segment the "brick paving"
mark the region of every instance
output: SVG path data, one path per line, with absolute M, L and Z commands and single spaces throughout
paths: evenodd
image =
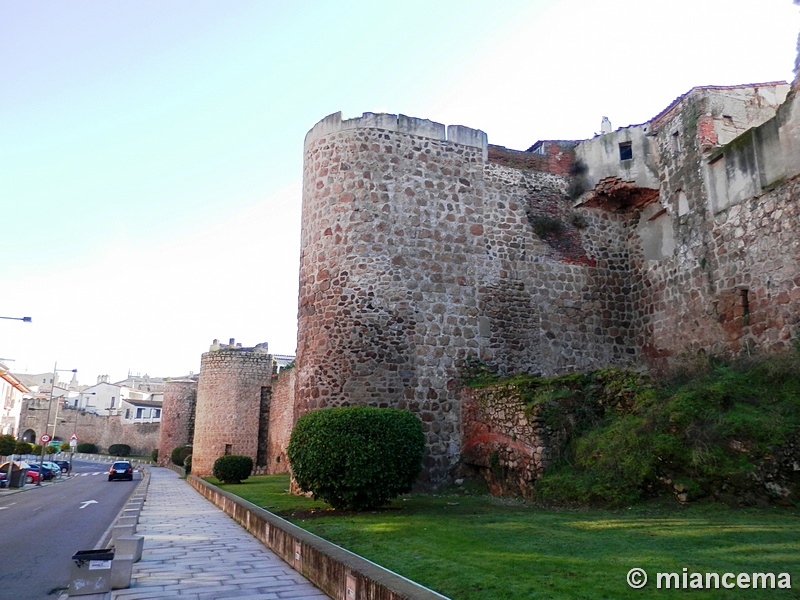
M 286 599 L 325 600 L 329 598 L 229 517 L 205 499 L 175 473 L 167 469 L 150 469 L 150 482 L 146 501 L 142 510 L 136 534 L 144 537 L 143 558 L 134 564 L 130 588 L 112 591 L 108 596 L 113 600 L 136 600 L 178 598 L 190 600 L 217 600 L 227 598 L 242 600 L 275 600 Z

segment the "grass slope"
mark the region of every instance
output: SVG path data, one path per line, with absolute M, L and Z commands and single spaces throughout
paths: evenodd
M 323 503 L 288 494 L 288 476 L 255 476 L 238 485 L 220 486 L 366 558 L 456 600 L 483 600 L 583 598 L 638 598 L 671 592 L 655 589 L 656 572 L 716 572 L 721 573 L 789 572 L 800 587 L 800 515 L 791 509 L 781 508 L 731 510 L 720 505 L 704 504 L 681 507 L 673 503 L 645 504 L 619 510 L 553 510 L 517 500 L 461 493 L 443 494 L 414 494 L 397 499 L 386 509 L 362 513 L 339 512 L 327 509 Z M 797 590 L 718 590 L 692 591 L 704 598 L 763 598 L 767 593 L 787 598 L 800 597 Z M 628 588 L 625 577 L 631 567 L 645 568 L 652 581 L 644 591 Z

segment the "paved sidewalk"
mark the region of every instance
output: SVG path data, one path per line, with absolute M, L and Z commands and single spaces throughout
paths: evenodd
M 150 484 L 135 535 L 144 536 L 143 558 L 133 565 L 131 588 L 111 591 L 111 600 L 135 600 L 177 598 L 192 600 L 218 600 L 228 598 L 243 600 L 273 600 L 286 599 L 325 600 L 329 598 L 229 517 L 208 501 L 170 469 L 153 467 L 150 471 Z

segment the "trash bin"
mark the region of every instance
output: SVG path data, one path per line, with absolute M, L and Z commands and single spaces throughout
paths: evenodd
M 16 470 L 12 469 L 10 482 L 9 487 L 14 488 L 20 488 L 25 485 L 26 479 L 28 472 L 28 468 Z
M 12 463 L 11 478 L 9 484 L 8 484 L 10 488 L 20 488 L 24 486 L 26 481 L 26 477 L 28 473 L 29 467 L 28 463 L 23 461 L 15 461 Z M 8 461 L 0 466 L 0 471 L 7 475 L 8 472 Z
M 77 596 L 109 592 L 111 588 L 111 566 L 114 555 L 114 549 L 80 550 L 72 556 L 74 563 L 72 569 L 72 575 L 68 592 L 68 596 Z

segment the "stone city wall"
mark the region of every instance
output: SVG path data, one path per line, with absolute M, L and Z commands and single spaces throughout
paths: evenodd
M 635 355 L 631 335 L 630 277 L 623 234 L 624 218 L 585 211 L 580 227 L 573 223 L 567 176 L 487 163 L 488 150 L 482 133 L 459 128 L 460 138 L 475 142 L 473 146 L 429 133 L 445 131 L 426 122 L 414 127 L 405 116 L 379 115 L 335 128 L 335 118 L 328 118 L 310 132 L 306 141 L 298 345 L 298 412 L 346 404 L 367 404 L 410 409 L 421 416 L 428 440 L 427 473 L 432 480 L 441 479 L 458 459 L 460 402 L 457 396 L 459 373 L 467 356 L 477 356 L 505 371 L 537 371 L 550 374 L 631 362 Z M 561 223 L 557 237 L 535 229 L 545 216 Z M 503 163 L 514 162 L 506 150 Z
M 197 397 L 197 381 L 189 380 L 176 380 L 165 383 L 159 444 L 158 465 L 165 466 L 170 463 L 172 450 L 177 447 L 192 444 L 194 433 L 195 413 Z
M 800 145 L 800 139 L 788 116 L 799 101 L 794 99 L 780 108 L 777 116 L 764 122 L 766 114 L 761 107 L 755 115 L 726 105 L 708 90 L 683 99 L 678 109 L 660 117 L 653 129 L 657 159 L 662 178 L 659 203 L 642 213 L 636 226 L 629 229 L 633 283 L 632 295 L 638 347 L 642 348 L 646 362 L 655 371 L 671 371 L 706 355 L 733 355 L 788 350 L 800 324 L 800 238 L 798 234 L 799 163 L 781 149 Z M 648 227 L 659 236 L 662 251 L 648 254 L 647 239 L 641 235 Z M 725 131 L 746 131 L 746 118 L 757 118 L 758 126 L 735 138 Z M 731 141 L 717 148 L 707 145 L 711 135 Z M 751 112 L 764 103 L 751 99 L 745 105 Z M 697 115 L 707 116 L 705 129 Z
M 532 483 L 542 476 L 563 443 L 565 436 L 549 430 L 542 415 L 542 406 L 528 407 L 521 396 L 520 388 L 512 385 L 500 385 L 492 387 L 477 389 L 466 388 L 462 389 L 462 433 L 463 437 L 461 461 L 467 475 L 476 472 L 485 478 L 491 492 L 496 495 L 512 494 L 529 497 L 532 491 Z
M 581 142 L 545 142 L 541 154 L 490 147 L 483 132 L 394 115 L 371 114 L 345 121 L 336 113 L 317 124 L 305 139 L 297 366 L 273 385 L 240 360 L 247 354 L 210 353 L 199 383 L 194 468 L 202 476 L 224 452 L 255 456 L 259 470 L 279 470 L 295 418 L 318 408 L 356 404 L 410 409 L 421 417 L 427 441 L 425 472 L 429 483 L 444 480 L 458 461 L 466 439 L 486 434 L 479 422 L 500 432 L 502 418 L 458 396 L 466 358 L 477 357 L 503 373 L 526 372 L 547 376 L 614 366 L 643 366 L 668 372 L 699 355 L 784 350 L 797 333 L 800 302 L 797 183 L 799 160 L 783 151 L 799 148 L 795 98 L 777 112 L 782 86 L 770 83 L 762 89 L 696 88 L 652 121 Z M 543 467 L 544 454 L 501 458 L 508 463 L 529 460 L 527 477 Z M 547 447 L 535 420 L 518 426 L 530 428 L 531 448 Z
M 257 465 L 260 441 L 266 442 L 266 432 L 262 422 L 263 404 L 267 402 L 272 373 L 272 356 L 257 349 L 227 348 L 203 353 L 197 389 L 197 402 L 191 471 L 201 477 L 211 476 L 214 462 L 225 454 L 251 456 Z
M 425 468 L 436 477 L 445 474 L 458 455 L 458 405 L 455 393 L 457 362 L 479 351 L 478 334 L 477 282 L 469 269 L 468 255 L 481 251 L 482 195 L 476 190 L 481 181 L 484 147 L 446 142 L 441 135 L 430 137 L 396 130 L 397 117 L 385 114 L 386 128 L 327 128 L 324 136 L 318 135 L 319 126 L 310 132 L 306 144 L 298 332 L 298 414 L 318 408 L 351 404 L 369 404 L 381 407 L 408 408 L 421 416 L 429 447 Z M 405 129 L 426 133 L 423 123 Z
M 101 452 L 106 452 L 112 444 L 126 444 L 130 446 L 133 454 L 148 457 L 154 449 L 158 448 L 160 435 L 160 423 L 123 423 L 119 415 L 102 416 L 69 407 L 61 406 L 58 413 L 58 423 L 55 434 L 57 439 L 67 441 L 74 431 L 77 435 L 79 443 L 94 443 Z M 47 417 L 47 408 L 48 401 L 32 400 L 31 405 L 38 409 L 34 411 L 23 410 L 23 422 L 20 427 L 18 435 L 19 439 L 36 440 L 32 442 L 38 445 Z M 53 408 L 51 418 L 55 418 L 55 408 Z M 52 426 L 47 432 L 52 435 Z M 43 407 L 44 411 L 37 408 Z
M 291 433 L 295 423 L 295 402 L 296 372 L 294 368 L 282 370 L 272 381 L 272 390 L 269 415 L 267 460 L 266 472 L 270 474 L 285 473 L 289 471 L 289 463 L 286 453 Z

